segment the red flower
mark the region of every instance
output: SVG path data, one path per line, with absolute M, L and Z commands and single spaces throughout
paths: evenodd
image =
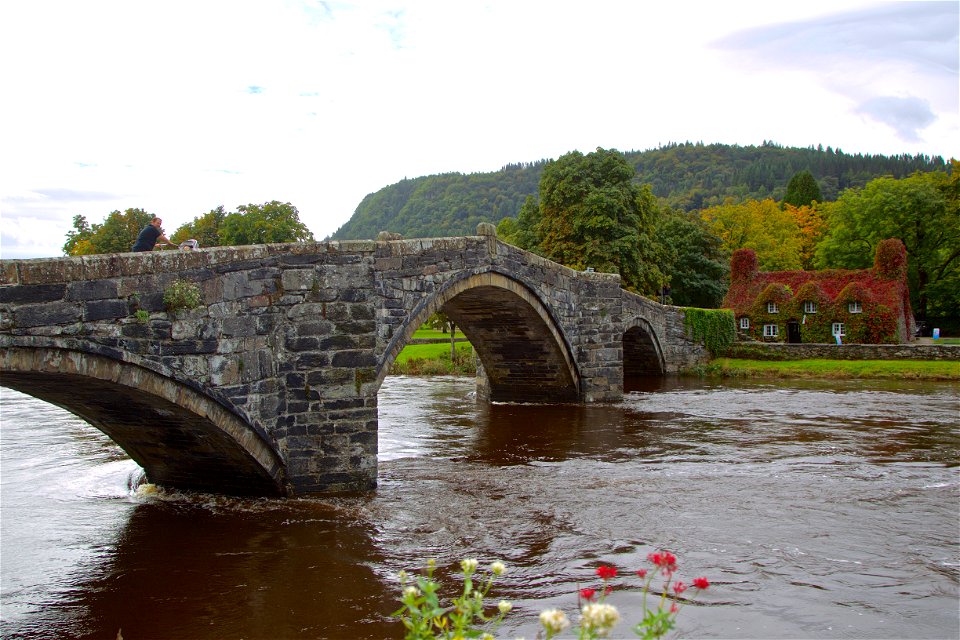
M 636 572 L 638 576 L 642 579 L 646 577 L 647 573 L 647 569 L 641 569 Z
M 596 592 L 593 588 L 582 588 L 579 593 L 581 598 L 588 601 L 592 600 Z
M 671 574 L 677 569 L 676 562 L 676 556 L 667 551 L 660 553 L 652 553 L 648 554 L 648 560 L 663 571 L 665 575 Z
M 693 580 L 693 586 L 699 589 L 708 589 L 710 582 L 704 577 L 698 577 Z
M 604 590 L 604 594 L 605 596 L 610 594 L 613 590 L 613 587 L 608 585 Z
M 684 592 L 688 588 L 686 584 L 681 581 L 677 581 L 674 585 L 674 590 L 678 595 Z
M 679 609 L 679 607 L 675 602 L 671 604 L 670 613 L 674 614 L 678 613 Z
M 596 573 L 603 581 L 609 580 L 617 576 L 617 572 L 616 568 L 607 566 L 601 566 L 596 569 Z

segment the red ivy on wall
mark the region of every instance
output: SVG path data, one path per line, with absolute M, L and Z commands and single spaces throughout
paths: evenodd
M 759 272 L 756 267 L 756 254 L 748 248 L 734 252 L 731 262 L 731 284 L 722 306 L 733 310 L 738 322 L 744 317 L 749 318 L 750 326 L 745 332 L 754 339 L 783 341 L 787 339 L 787 322 L 798 322 L 802 342 L 833 342 L 832 328 L 834 323 L 844 323 L 846 343 L 895 343 L 912 338 L 913 316 L 909 301 L 906 278 L 906 252 L 901 240 L 892 239 L 881 242 L 877 249 L 874 269 L 844 270 Z M 763 337 L 764 324 L 778 324 L 780 334 L 775 338 Z M 804 307 L 807 302 L 816 303 L 816 312 L 807 313 Z M 768 302 L 777 302 L 777 313 L 769 313 Z M 858 303 L 859 307 L 851 313 L 851 303 Z

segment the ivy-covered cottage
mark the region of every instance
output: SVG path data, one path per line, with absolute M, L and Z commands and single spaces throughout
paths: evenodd
M 915 322 L 910 304 L 907 280 L 907 255 L 903 243 L 897 239 L 888 239 L 878 245 L 873 269 L 843 270 L 759 272 L 755 251 L 748 249 L 735 251 L 731 260 L 731 284 L 723 303 L 724 307 L 733 310 L 739 331 L 755 340 L 798 343 L 898 343 L 913 340 Z

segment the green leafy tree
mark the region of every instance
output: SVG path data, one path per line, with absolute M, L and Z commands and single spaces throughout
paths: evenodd
M 140 208 L 129 208 L 122 212 L 118 210 L 111 212 L 103 223 L 89 225 L 83 216 L 74 216 L 74 229 L 67 234 L 67 240 L 63 248 L 67 255 L 84 255 L 129 252 L 141 230 L 148 225 L 154 216 Z
M 524 249 L 537 253 L 539 252 L 542 239 L 540 232 L 541 215 L 539 206 L 535 197 L 529 195 L 520 209 L 517 218 L 504 218 L 498 226 L 498 237 L 504 241 Z
M 823 198 L 820 187 L 811 173 L 807 170 L 803 170 L 794 175 L 790 180 L 787 187 L 783 202 L 797 207 L 808 206 L 813 202 L 822 202 Z
M 625 288 L 645 293 L 655 293 L 663 281 L 663 275 L 657 265 L 657 248 L 651 235 L 658 211 L 657 203 L 649 188 L 633 182 L 634 170 L 620 152 L 598 148 L 595 152 L 585 155 L 574 151 L 545 166 L 539 187 L 541 220 L 538 226 L 542 239 L 539 246 L 544 256 L 575 269 L 592 267 L 598 271 L 619 273 Z
M 919 173 L 900 179 L 886 177 L 872 180 L 863 189 L 850 189 L 827 208 L 828 231 L 817 249 L 817 262 L 820 267 L 864 268 L 871 267 L 877 245 L 886 238 L 898 238 L 904 243 L 908 257 L 908 275 L 911 292 L 911 303 L 918 317 L 955 315 L 960 308 L 957 292 L 960 284 L 960 220 L 956 182 L 957 166 L 954 162 L 952 177 L 943 172 Z
M 251 204 L 238 207 L 238 212 L 227 214 L 219 225 L 218 232 L 221 245 L 246 245 L 255 244 L 310 241 L 314 239 L 312 232 L 300 221 L 298 209 L 290 203 L 284 203 L 274 200 L 261 205 Z
M 171 237 L 171 242 L 180 243 L 189 239 L 197 240 L 201 248 L 205 247 L 220 246 L 221 242 L 219 234 L 220 227 L 227 215 L 222 205 L 198 217 L 191 222 L 181 225 Z
M 688 307 L 715 308 L 720 305 L 726 292 L 729 256 L 721 249 L 721 240 L 710 232 L 700 218 L 694 214 L 676 211 L 666 211 L 656 226 L 656 238 L 662 249 L 661 268 L 667 279 L 666 284 L 670 285 L 670 299 L 673 304 Z

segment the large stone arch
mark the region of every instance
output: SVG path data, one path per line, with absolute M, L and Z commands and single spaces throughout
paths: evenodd
M 489 271 L 467 276 L 445 284 L 436 294 L 419 304 L 391 341 L 378 370 L 378 386 L 382 381 L 396 357 L 418 328 L 435 312 L 442 310 L 452 319 L 472 343 L 481 362 L 487 379 L 489 399 L 493 401 L 554 402 L 577 402 L 579 398 L 579 373 L 569 345 L 549 308 L 524 284 L 495 271 Z
M 652 376 L 663 376 L 666 371 L 665 359 L 660 341 L 653 327 L 646 319 L 638 317 L 626 327 L 623 337 L 623 371 L 624 379 Z
M 283 462 L 267 441 L 245 421 L 214 400 L 179 382 L 137 365 L 79 351 L 48 347 L 9 347 L 0 350 L 1 384 L 59 406 L 79 416 L 109 436 L 144 469 L 149 481 L 174 488 L 246 495 L 282 495 L 286 493 Z

